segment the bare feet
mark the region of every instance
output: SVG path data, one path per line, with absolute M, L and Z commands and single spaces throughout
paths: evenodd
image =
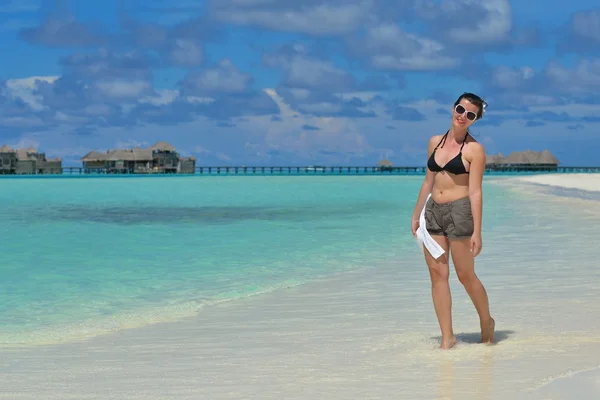
M 453 336 L 448 340 L 446 340 L 442 339 L 442 342 L 440 346 L 440 349 L 447 350 L 453 347 L 456 343 L 456 338 L 457 337 Z
M 481 339 L 482 343 L 494 343 L 495 323 L 495 321 L 492 317 L 491 319 L 487 325 L 487 327 L 482 327 L 481 335 Z

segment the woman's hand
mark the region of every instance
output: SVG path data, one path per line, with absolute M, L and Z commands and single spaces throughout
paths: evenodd
M 481 251 L 482 247 L 482 243 L 481 234 L 479 233 L 474 233 L 471 238 L 471 251 L 473 255 L 474 258 L 478 256 Z
M 416 233 L 419 228 L 420 224 L 419 218 L 412 218 L 411 224 L 411 228 L 413 236 L 416 236 Z

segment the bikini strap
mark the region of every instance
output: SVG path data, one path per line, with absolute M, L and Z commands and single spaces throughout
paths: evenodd
M 467 131 L 467 134 L 466 134 L 460 149 L 460 152 L 462 152 L 462 150 L 467 140 L 467 138 L 469 134 Z
M 449 132 L 449 130 L 443 135 L 442 139 L 439 141 L 438 145 L 434 148 L 437 149 L 440 146 L 440 144 L 442 144 L 442 146 L 441 147 L 443 148 L 443 144 L 445 144 L 445 141 L 448 134 Z M 442 144 L 443 141 L 443 144 Z

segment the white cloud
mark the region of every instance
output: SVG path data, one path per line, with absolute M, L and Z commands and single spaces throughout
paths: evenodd
M 228 155 L 224 153 L 220 152 L 219 151 L 216 155 L 219 160 L 224 161 L 232 161 L 232 158 Z
M 34 95 L 33 91 L 37 81 L 42 81 L 52 83 L 58 79 L 58 76 L 33 76 L 25 78 L 10 79 L 5 82 L 8 90 L 6 94 L 9 98 L 21 100 L 35 110 L 41 110 L 45 108 L 41 103 L 41 96 Z
M 600 42 L 600 10 L 593 10 L 591 11 L 579 12 L 573 15 L 571 23 L 571 28 L 575 34 L 581 37 L 595 40 Z
M 304 115 L 294 110 L 272 89 L 264 90 L 277 104 L 281 112 L 282 120 L 274 124 L 264 118 L 260 118 L 266 126 L 261 129 L 266 129 L 265 144 L 270 147 L 282 150 L 307 154 L 317 150 L 343 153 L 347 152 L 361 154 L 372 150 L 366 139 L 361 133 L 354 121 L 348 118 L 315 117 Z M 314 126 L 318 130 L 307 130 L 302 128 L 307 125 Z M 255 117 L 255 121 L 260 119 Z
M 140 96 L 151 91 L 152 91 L 152 83 L 146 80 L 133 80 L 116 79 L 112 80 L 104 80 L 95 82 L 94 85 L 100 93 L 108 97 L 124 99 L 138 98 Z
M 13 144 L 9 145 L 14 149 L 26 149 L 30 148 L 39 149 L 39 147 L 40 143 L 36 140 L 32 138 L 28 137 L 23 137 Z
M 449 68 L 458 65 L 458 58 L 443 55 L 444 47 L 440 42 L 404 32 L 397 24 L 384 23 L 367 29 L 366 38 L 353 46 L 357 52 L 368 55 L 374 68 L 388 70 L 435 70 Z
M 56 111 L 53 118 L 54 122 L 60 123 L 61 125 L 65 125 L 73 127 L 77 127 L 78 126 L 83 125 L 89 122 L 89 116 L 94 114 L 87 114 L 87 116 L 83 116 L 71 115 L 60 111 Z
M 103 104 L 95 104 L 87 106 L 83 109 L 83 113 L 88 116 L 108 116 L 112 113 L 112 109 L 107 105 Z
M 324 89 L 345 89 L 351 86 L 354 82 L 352 75 L 348 72 L 336 66 L 331 62 L 317 59 L 308 55 L 304 46 L 300 45 L 295 45 L 291 53 L 268 54 L 264 58 L 264 62 L 270 67 L 280 67 L 286 72 L 285 83 L 292 87 L 304 87 Z
M 587 60 L 587 59 L 580 60 L 573 68 L 568 68 L 563 66 L 557 62 L 551 62 L 546 68 L 546 74 L 549 80 L 566 93 L 584 93 L 597 92 L 600 87 L 600 58 Z
M 179 94 L 179 91 L 175 90 L 164 89 L 164 90 L 157 90 L 153 96 L 148 96 L 140 98 L 139 101 L 141 103 L 148 103 L 154 105 L 164 105 L 168 104 L 172 102 L 176 99 Z
M 133 139 L 123 140 L 120 139 L 116 141 L 114 148 L 123 149 L 129 149 L 139 147 L 147 147 L 151 145 L 148 141 L 142 140 L 137 140 Z
M 190 73 L 183 81 L 183 87 L 192 92 L 209 93 L 215 92 L 224 93 L 237 93 L 245 91 L 248 87 L 252 79 L 250 75 L 242 73 L 229 59 L 223 59 L 215 67 L 206 69 L 202 71 Z
M 297 112 L 293 111 L 290 106 L 283 101 L 283 100 L 274 89 L 265 89 L 264 92 L 270 96 L 277 105 L 280 111 L 281 117 L 291 117 L 298 114 Z
M 253 25 L 280 31 L 306 33 L 317 35 L 338 35 L 350 32 L 361 26 L 369 17 L 375 2 L 374 0 L 365 0 L 326 2 L 307 4 L 297 0 L 287 3 L 271 0 L 215 0 L 210 3 L 213 15 L 222 21 L 243 25 Z
M 505 66 L 498 66 L 493 72 L 492 80 L 495 85 L 504 88 L 511 88 L 513 89 L 520 88 L 529 81 L 530 81 L 534 78 L 536 74 L 533 68 L 526 66 L 517 68 Z
M 199 145 L 198 145 L 194 147 L 194 152 L 197 154 L 211 154 L 212 152 L 204 147 Z
M 371 100 L 376 96 L 380 94 L 380 92 L 372 91 L 360 91 L 362 92 L 348 91 L 350 92 L 336 93 L 335 95 L 342 99 L 346 100 L 350 100 L 354 98 L 357 98 L 363 101 L 367 101 Z
M 485 18 L 479 20 L 472 24 L 462 24 L 449 30 L 448 35 L 455 41 L 459 43 L 471 44 L 478 43 L 488 43 L 505 40 L 510 33 L 512 26 L 512 13 L 510 4 L 508 0 L 463 0 L 460 2 L 462 7 L 472 7 L 476 5 L 480 6 L 486 11 Z M 453 1 L 443 3 L 450 8 L 454 7 L 458 2 Z
M 173 49 L 171 51 L 171 57 L 175 64 L 181 66 L 197 66 L 202 64 L 204 60 L 203 47 L 201 43 L 196 40 L 178 38 L 175 40 Z
M 44 121 L 39 118 L 35 116 L 25 116 L 27 117 L 19 116 L 15 116 L 11 117 L 6 117 L 2 119 L 2 125 L 9 127 L 20 128 L 40 128 L 45 125 Z
M 535 104 L 529 108 L 533 112 L 552 112 L 558 114 L 566 113 L 570 116 L 577 118 L 579 117 L 592 116 L 600 117 L 600 104 L 586 104 L 578 102 L 574 102 L 567 104 L 557 104 L 555 100 L 552 104 Z

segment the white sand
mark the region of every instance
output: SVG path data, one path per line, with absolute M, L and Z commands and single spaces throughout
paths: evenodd
M 562 376 L 549 382 L 537 391 L 540 398 L 557 400 L 555 399 L 598 399 L 600 394 L 600 364 L 597 367 L 581 371 L 568 371 Z
M 510 178 L 521 182 L 552 186 L 571 189 L 577 189 L 589 191 L 600 191 L 600 174 L 579 174 L 575 173 L 571 174 L 563 174 L 553 173 L 551 174 L 536 175 L 514 178 Z
M 571 397 L 538 397 L 539 391 L 575 393 L 571 390 L 547 384 L 571 370 L 584 370 L 597 363 L 600 352 L 600 337 L 590 333 L 600 329 L 597 319 L 585 319 L 580 315 L 568 321 L 567 310 L 556 310 L 557 303 L 540 304 L 521 309 L 516 305 L 528 296 L 518 294 L 520 290 L 508 289 L 516 303 L 501 294 L 504 289 L 498 280 L 488 286 L 498 323 L 498 344 L 494 346 L 477 345 L 478 337 L 476 315 L 461 288 L 453 281 L 455 327 L 460 343 L 450 352 L 438 351 L 439 338 L 425 278 L 421 285 L 393 268 L 345 275 L 326 281 L 254 298 L 243 302 L 223 304 L 205 311 L 194 319 L 125 331 L 86 342 L 4 352 L 0 380 L 0 398 L 17 399 L 386 399 L 466 399 L 575 398 Z M 589 398 L 579 382 L 576 387 L 579 399 Z M 551 330 L 555 324 L 571 327 L 568 331 Z M 589 308 L 590 315 L 598 315 L 600 307 Z M 554 314 L 554 319 L 547 315 L 535 317 L 539 313 Z
M 564 208 L 564 198 L 559 203 L 540 195 L 525 212 L 529 221 L 521 227 L 502 227 L 485 233 L 483 254 L 477 259 L 478 272 L 487 289 L 498 328 L 496 346 L 479 345 L 478 317 L 452 269 L 454 327 L 460 343 L 450 351 L 439 351 L 439 332 L 430 296 L 429 278 L 421 254 L 398 255 L 398 264 L 373 267 L 294 288 L 206 308 L 198 316 L 181 321 L 128 330 L 82 342 L 17 350 L 0 349 L 0 399 L 214 399 L 414 399 L 600 399 L 598 365 L 600 358 L 600 332 L 599 271 L 593 243 L 597 243 L 600 219 L 589 224 L 577 223 L 578 208 Z M 552 215 L 555 226 L 547 227 L 547 215 Z

